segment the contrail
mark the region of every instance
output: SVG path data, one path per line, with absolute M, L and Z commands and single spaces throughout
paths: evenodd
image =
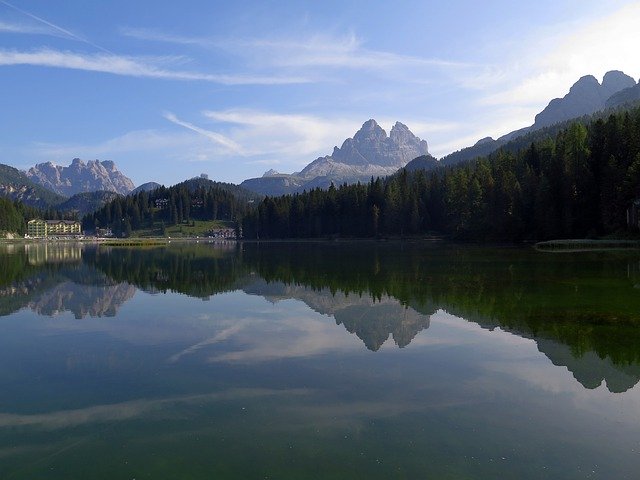
M 100 46 L 72 32 L 50 22 L 44 19 L 22 9 L 4 0 L 0 0 L 0 3 L 24 15 L 29 17 L 66 35 L 78 41 L 85 43 L 111 55 L 116 55 L 107 49 Z

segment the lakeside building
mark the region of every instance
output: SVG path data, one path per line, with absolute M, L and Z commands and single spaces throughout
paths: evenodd
M 32 219 L 27 224 L 27 237 L 34 237 L 62 236 L 71 235 L 81 235 L 81 225 L 78 221 L 62 220 L 52 220 Z
M 216 238 L 233 239 L 237 238 L 236 234 L 236 230 L 231 228 L 216 228 L 211 230 L 206 234 L 210 237 Z
M 95 232 L 95 236 L 98 237 L 102 237 L 106 238 L 113 237 L 114 235 L 112 229 L 108 227 L 104 228 L 96 228 Z

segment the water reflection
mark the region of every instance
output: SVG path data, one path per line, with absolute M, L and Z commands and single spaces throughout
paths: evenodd
M 5 245 L 0 255 L 0 316 L 26 308 L 46 317 L 70 311 L 75 318 L 115 316 L 122 305 L 134 298 L 137 289 L 150 293 L 176 292 L 205 300 L 220 293 L 239 291 L 277 303 L 294 299 L 318 313 L 330 317 L 372 351 L 392 343 L 401 348 L 409 346 L 419 333 L 429 328 L 432 316 L 441 309 L 491 331 L 497 328 L 536 342 L 538 348 L 554 365 L 566 367 L 585 388 L 593 389 L 605 383 L 610 392 L 624 392 L 640 381 L 640 311 L 640 270 L 636 253 L 591 253 L 556 255 L 518 249 L 489 249 L 441 246 L 358 244 L 286 244 L 222 246 L 186 244 L 162 248 L 140 249 L 87 246 L 68 244 Z M 276 352 L 284 356 L 314 355 L 347 345 L 326 332 L 326 326 L 304 321 L 302 310 L 297 320 L 280 318 L 264 325 L 235 319 L 213 335 L 171 355 L 173 362 L 207 351 L 209 346 L 233 341 L 242 346 L 207 357 L 211 361 L 243 361 L 273 358 Z M 276 321 L 281 322 L 277 333 L 272 327 Z
M 249 244 L 223 250 L 210 245 L 179 245 L 162 248 L 134 249 L 66 245 L 59 249 L 32 249 L 17 244 L 0 256 L 0 465 L 0 478 L 32 479 L 103 478 L 428 478 L 633 478 L 640 467 L 636 445 L 640 434 L 638 373 L 638 273 L 635 254 L 547 255 L 528 250 L 466 248 L 447 246 L 312 243 L 304 244 Z
M 269 282 L 261 279 L 250 283 L 242 288 L 245 293 L 261 296 L 272 302 L 289 299 L 295 299 L 303 302 L 314 311 L 334 318 L 337 325 L 343 325 L 348 332 L 357 336 L 370 351 L 377 351 L 391 337 L 396 345 L 401 348 L 407 346 L 419 332 L 429 327 L 430 316 L 435 310 L 429 314 L 420 313 L 410 306 L 404 305 L 393 297 L 385 294 L 375 298 L 367 294 L 348 294 L 341 290 L 333 291 L 327 288 L 315 289 L 300 285 L 288 284 L 277 281 Z
M 84 245 L 76 243 L 40 243 L 23 245 L 24 249 L 17 249 L 14 244 L 8 250 L 9 256 L 3 258 L 5 264 L 12 264 L 8 274 L 0 282 L 0 314 L 7 315 L 24 308 L 28 308 L 41 315 L 53 316 L 65 312 L 71 312 L 77 320 L 87 316 L 96 317 L 114 317 L 119 307 L 134 296 L 137 288 L 127 283 L 113 280 L 90 264 L 83 262 Z

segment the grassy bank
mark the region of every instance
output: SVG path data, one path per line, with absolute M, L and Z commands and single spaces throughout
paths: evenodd
M 234 228 L 233 222 L 217 221 L 208 220 L 210 221 L 193 220 L 195 221 L 186 222 L 176 225 L 166 225 L 164 229 L 164 236 L 175 238 L 180 237 L 202 237 L 207 235 L 212 229 L 229 228 Z M 131 238 L 149 238 L 162 237 L 162 222 L 156 222 L 150 227 L 132 231 Z

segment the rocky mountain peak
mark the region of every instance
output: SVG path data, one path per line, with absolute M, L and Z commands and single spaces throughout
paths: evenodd
M 39 164 L 29 169 L 26 173 L 30 180 L 61 195 L 70 196 L 80 193 L 99 191 L 109 191 L 124 194 L 129 193 L 134 187 L 133 182 L 118 170 L 114 162 L 94 160 L 86 162 L 78 158 L 74 158 L 68 167 L 59 166 L 49 162 Z
M 390 131 L 390 138 L 395 141 L 401 141 L 405 139 L 412 138 L 416 138 L 406 125 L 399 122 L 396 122 L 393 126 Z
M 489 136 L 487 137 L 482 138 L 476 142 L 474 146 L 489 144 L 495 141 L 492 137 Z
M 354 135 L 353 140 L 359 143 L 363 142 L 367 142 L 373 140 L 382 140 L 387 138 L 386 131 L 380 127 L 378 123 L 374 119 L 370 119 L 363 124 L 360 130 Z
M 117 169 L 114 162 L 109 160 L 105 160 L 107 161 L 102 161 L 101 163 L 104 168 L 110 171 L 114 171 L 117 170 Z M 98 162 L 98 160 L 95 161 Z
M 413 149 L 420 152 L 419 156 L 428 154 L 428 145 L 426 141 L 419 138 L 412 133 L 407 126 L 400 122 L 396 122 L 390 132 L 390 140 L 401 149 Z M 408 161 L 412 160 L 411 157 Z
M 585 91 L 591 89 L 599 89 L 600 84 L 596 78 L 592 75 L 586 75 L 577 80 L 570 88 L 569 93 L 577 94 Z
M 609 97 L 635 84 L 634 79 L 619 71 L 610 71 L 605 74 L 601 85 L 593 75 L 586 75 L 582 77 L 572 86 L 567 94 L 562 98 L 553 99 L 543 111 L 536 115 L 533 130 L 541 128 L 570 119 L 593 113 L 604 108 Z
M 636 84 L 635 80 L 621 71 L 617 70 L 613 70 L 606 73 L 603 78 L 602 87 L 605 92 L 605 95 L 608 97 L 624 89 L 632 87 Z
M 353 137 L 345 140 L 340 148 L 334 147 L 331 156 L 321 157 L 317 159 L 302 170 L 301 175 L 305 177 L 314 177 L 330 175 L 338 175 L 337 172 L 348 173 L 353 176 L 358 172 L 364 175 L 387 175 L 404 166 L 414 158 L 428 154 L 428 146 L 426 141 L 420 139 L 413 134 L 406 125 L 396 122 L 391 131 L 391 135 L 387 136 L 386 132 L 375 120 L 369 119 Z
M 396 121 L 396 122 L 393 126 L 392 125 L 391 132 L 398 131 L 409 131 L 409 128 L 404 124 L 398 121 Z
M 368 119 L 352 138 L 347 138 L 340 147 L 335 146 L 331 155 L 320 157 L 310 163 L 301 171 L 290 175 L 278 174 L 271 171 L 267 172 L 260 178 L 246 180 L 241 185 L 250 190 L 271 195 L 286 193 L 319 187 L 326 188 L 331 184 L 352 183 L 359 181 L 367 181 L 372 177 L 391 175 L 415 158 L 428 155 L 428 143 L 415 136 L 406 125 L 396 121 L 388 136 L 385 130 L 373 119 Z

